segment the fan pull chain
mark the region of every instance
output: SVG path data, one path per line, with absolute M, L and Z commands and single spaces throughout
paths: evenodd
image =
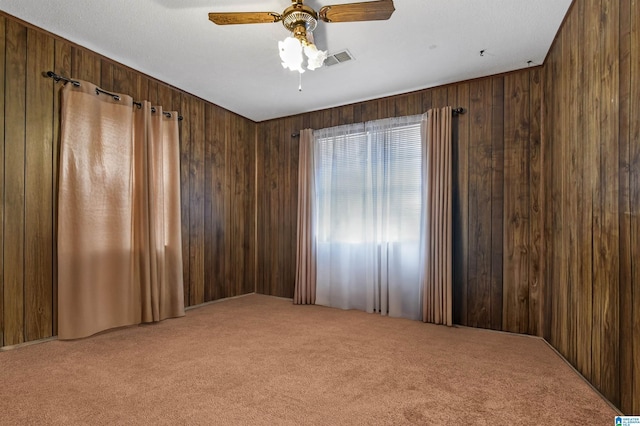
M 299 87 L 298 89 L 300 93 L 302 90 L 302 73 L 299 73 Z

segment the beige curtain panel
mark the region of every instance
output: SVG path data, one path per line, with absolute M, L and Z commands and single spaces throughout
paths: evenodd
M 131 97 L 119 94 L 119 100 L 97 90 L 97 86 L 81 80 L 79 88 L 69 83 L 62 89 L 60 165 L 58 207 L 58 338 L 65 339 L 85 337 L 110 328 L 160 320 L 184 315 L 180 222 L 179 165 L 179 145 L 177 113 L 165 118 L 161 107 L 152 112 L 149 102 L 143 102 L 141 107 L 135 105 Z
M 297 227 L 296 275 L 294 291 L 294 304 L 315 304 L 316 298 L 316 244 L 314 234 L 314 216 L 315 180 L 314 159 L 313 132 L 310 128 L 300 131 L 298 182 L 298 204 Z
M 421 124 L 423 151 L 423 195 L 425 212 L 423 237 L 425 266 L 423 280 L 423 321 L 438 324 L 452 325 L 452 130 L 452 107 L 428 110 Z

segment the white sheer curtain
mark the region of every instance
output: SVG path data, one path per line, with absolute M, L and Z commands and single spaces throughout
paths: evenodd
M 422 294 L 420 248 L 421 205 L 422 201 L 420 116 L 409 116 L 314 131 L 317 210 L 317 283 L 316 304 L 348 309 L 358 309 L 392 316 L 418 319 L 422 318 Z

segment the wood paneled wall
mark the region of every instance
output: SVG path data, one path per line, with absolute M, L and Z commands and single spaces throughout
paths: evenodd
M 56 335 L 55 230 L 59 117 L 59 86 L 40 75 L 45 70 L 98 83 L 106 90 L 127 93 L 179 111 L 185 118 L 181 125 L 181 171 L 185 300 L 188 305 L 254 291 L 284 297 L 293 297 L 297 200 L 298 139 L 290 135 L 304 128 L 322 128 L 389 117 L 424 113 L 428 108 L 448 105 L 464 107 L 469 112 L 454 119 L 454 319 L 457 324 L 543 336 L 610 400 L 628 414 L 640 414 L 640 104 L 640 1 L 587 0 L 574 3 L 551 49 L 544 66 L 256 124 L 0 13 L 0 81 L 4 82 L 0 105 L 0 187 L 2 191 L 0 210 L 0 347 Z
M 541 335 L 543 328 L 543 294 L 541 274 L 541 242 L 543 226 L 540 185 L 541 161 L 540 150 L 541 67 L 422 91 L 264 122 L 258 124 L 258 269 L 257 292 L 292 298 L 295 278 L 295 248 L 297 195 L 298 139 L 290 135 L 302 128 L 322 128 L 395 116 L 420 114 L 432 107 L 452 106 L 465 108 L 468 112 L 454 119 L 454 250 L 454 312 L 456 324 Z
M 544 65 L 544 153 L 543 183 L 548 214 L 545 221 L 546 261 L 545 280 L 548 284 L 550 328 L 545 335 L 553 346 L 566 358 L 602 393 L 625 413 L 640 415 L 640 66 L 640 2 L 622 0 L 583 0 L 575 1 Z
M 303 128 L 321 128 L 388 117 L 422 113 L 432 106 L 463 106 L 469 113 L 454 119 L 454 320 L 460 324 L 543 336 L 609 400 L 626 413 L 640 415 L 640 202 L 640 1 L 587 0 L 574 2 L 543 67 L 428 90 L 270 121 L 258 124 L 258 230 L 258 291 L 290 298 L 293 293 L 295 263 L 297 140 L 289 135 Z
M 107 90 L 131 95 L 137 100 L 146 99 L 169 110 L 176 110 L 185 118 L 181 123 L 181 173 L 183 253 L 186 305 L 193 305 L 220 298 L 253 292 L 255 288 L 255 123 L 58 38 L 0 13 L 0 79 L 3 89 L 0 99 L 0 340 L 1 347 L 56 335 L 56 238 L 55 234 L 59 127 L 59 84 L 41 74 L 49 70 L 68 77 L 90 81 Z

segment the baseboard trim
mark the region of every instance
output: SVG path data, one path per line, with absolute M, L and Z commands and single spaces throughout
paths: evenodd
M 552 345 L 545 339 L 541 338 L 542 341 L 570 368 L 588 385 L 591 389 L 619 415 L 625 415 L 610 401 L 588 380 Z
M 248 293 L 240 295 L 223 298 L 210 301 L 199 304 L 186 307 L 185 308 L 185 312 L 188 311 L 198 308 L 215 304 L 222 302 L 231 300 L 245 297 L 250 295 L 257 294 L 254 292 L 250 292 L 252 293 Z
M 35 340 L 18 344 L 0 347 L 0 352 L 13 350 L 25 347 L 47 342 L 59 340 L 57 336 L 53 336 L 47 338 Z

